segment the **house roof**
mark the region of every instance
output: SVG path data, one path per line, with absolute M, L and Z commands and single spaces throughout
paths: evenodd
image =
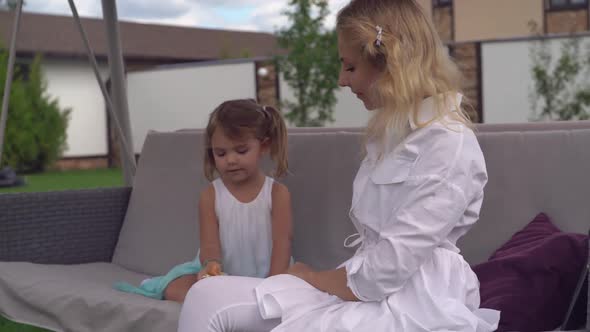
M 183 61 L 210 60 L 231 57 L 262 57 L 280 54 L 274 35 L 267 33 L 207 29 L 136 23 L 120 21 L 120 32 L 124 58 L 130 60 Z M 17 39 L 17 53 L 22 54 L 41 53 L 51 56 L 70 57 L 86 56 L 86 52 L 79 32 L 72 17 L 27 13 L 22 14 Z M 93 49 L 97 57 L 106 57 L 108 48 L 104 23 L 101 19 L 83 18 L 81 20 Z M 0 43 L 7 47 L 11 35 L 14 13 L 0 10 Z

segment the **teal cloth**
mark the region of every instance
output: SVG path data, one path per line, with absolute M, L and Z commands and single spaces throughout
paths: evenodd
M 120 291 L 142 295 L 151 298 L 161 300 L 164 298 L 164 292 L 169 283 L 178 278 L 185 275 L 198 273 L 201 269 L 201 265 L 199 260 L 197 257 L 195 260 L 178 265 L 172 268 L 166 275 L 154 277 L 143 281 L 140 286 L 135 286 L 125 282 L 118 282 L 114 284 L 114 288 Z

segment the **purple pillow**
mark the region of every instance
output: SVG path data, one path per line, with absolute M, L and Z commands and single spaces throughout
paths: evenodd
M 556 328 L 563 322 L 574 291 L 588 256 L 588 235 L 561 232 L 551 221 L 546 214 L 541 213 L 522 230 L 513 235 L 511 239 L 495 252 L 488 261 L 472 267 L 480 281 L 481 307 L 500 310 L 501 317 L 498 331 L 548 331 Z M 585 310 L 585 304 L 582 311 L 582 317 Z

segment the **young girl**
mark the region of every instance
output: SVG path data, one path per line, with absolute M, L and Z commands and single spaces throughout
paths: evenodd
M 358 232 L 347 246 L 360 245 L 355 254 L 334 270 L 316 271 L 301 262 L 293 265 L 286 275 L 275 276 L 261 281 L 249 278 L 223 277 L 207 280 L 191 289 L 180 315 L 179 331 L 309 331 L 444 331 L 485 332 L 497 329 L 499 312 L 479 308 L 479 284 L 476 276 L 459 253 L 456 243 L 477 221 L 487 177 L 484 158 L 461 104 L 459 72 L 448 56 L 431 22 L 415 0 L 353 0 L 339 12 L 337 19 L 338 46 L 341 63 L 339 85 L 350 88 L 364 104 L 365 108 L 374 112 L 366 130 L 366 155 L 354 181 L 350 217 Z M 216 301 L 207 301 L 216 295 Z
M 201 194 L 199 205 L 200 249 L 196 261 L 176 266 L 165 276 L 148 279 L 134 292 L 153 297 L 182 302 L 191 286 L 205 278 L 224 274 L 262 278 L 286 272 L 290 264 L 292 228 L 290 195 L 286 187 L 265 175 L 261 168 L 261 160 L 267 152 L 276 164 L 275 176 L 283 176 L 287 170 L 287 141 L 286 126 L 280 113 L 275 108 L 259 106 L 254 100 L 231 100 L 223 103 L 211 113 L 205 134 L 204 172 L 207 178 L 213 182 Z

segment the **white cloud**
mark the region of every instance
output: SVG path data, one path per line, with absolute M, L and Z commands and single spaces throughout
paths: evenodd
M 64 15 L 71 15 L 71 10 L 67 0 L 26 0 L 25 3 L 24 10 L 28 11 L 51 14 Z M 100 15 L 101 11 L 100 1 L 92 0 L 75 0 L 76 9 L 81 16 L 90 16 L 95 17 Z
M 284 2 L 275 1 L 259 7 L 254 11 L 250 20 L 251 24 L 258 26 L 261 30 L 266 31 L 273 32 L 280 28 L 284 27 L 288 22 L 287 16 L 282 15 L 282 12 L 288 8 L 287 4 L 288 3 Z
M 288 7 L 288 0 L 168 0 L 164 1 L 144 0 L 117 0 L 117 8 L 120 19 L 138 22 L 212 28 L 273 32 L 283 27 L 288 23 L 287 18 L 281 13 Z M 27 0 L 25 10 L 35 12 L 65 15 L 72 15 L 67 0 Z M 97 0 L 74 0 L 81 16 L 102 17 L 101 1 Z M 332 28 L 335 23 L 335 16 L 338 10 L 344 6 L 349 0 L 329 0 L 330 13 L 326 21 L 326 26 Z M 233 15 L 221 15 L 227 12 Z
M 252 31 L 261 31 L 259 27 L 255 25 L 251 24 L 243 24 L 241 25 L 232 25 L 229 29 L 233 30 Z
M 181 16 L 191 9 L 194 4 L 191 1 L 183 0 L 153 1 L 149 0 L 127 0 L 123 1 L 117 1 L 118 14 L 122 17 L 147 18 L 172 18 Z
M 276 0 L 219 0 L 189 0 L 189 2 L 198 3 L 207 7 L 216 7 L 214 6 L 229 7 L 251 6 L 266 5 L 271 1 L 278 1 Z
M 150 16 L 139 19 L 134 16 L 128 16 L 122 17 L 123 19 L 148 23 L 168 25 L 175 25 L 193 27 L 215 27 L 215 21 L 219 19 L 216 14 L 209 8 L 201 6 L 197 4 L 190 4 L 187 10 L 184 11 L 175 16 L 164 17 Z M 184 1 L 187 3 L 191 1 Z
M 335 27 L 336 21 L 336 16 L 339 10 L 345 6 L 349 1 L 350 0 L 330 0 L 329 3 L 329 7 L 330 13 L 326 19 L 325 26 L 329 28 L 331 28 Z

